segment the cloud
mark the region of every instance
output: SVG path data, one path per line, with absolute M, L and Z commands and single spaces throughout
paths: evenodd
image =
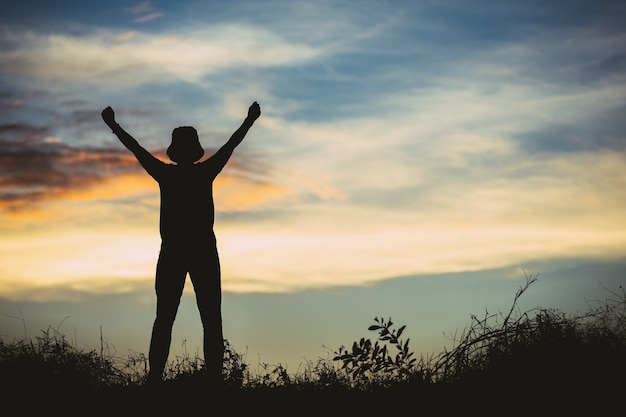
M 244 26 L 237 24 L 216 24 L 208 27 L 170 35 L 133 34 L 102 31 L 83 36 L 64 34 L 45 35 L 33 32 L 3 33 L 4 38 L 8 37 L 16 47 L 4 49 L 0 52 L 0 71 L 17 76 L 32 76 L 46 80 L 87 80 L 99 78 L 124 84 L 142 83 L 170 78 L 196 82 L 206 75 L 231 68 L 254 67 L 274 67 L 307 61 L 320 53 L 308 45 L 293 43 L 264 28 Z
M 145 1 L 143 2 L 137 3 L 137 4 L 131 7 L 126 8 L 123 10 L 127 13 L 135 15 L 153 12 L 154 8 L 150 1 Z
M 155 9 L 151 2 L 147 1 L 144 1 L 133 6 L 123 9 L 124 12 L 131 15 L 136 16 L 133 20 L 133 22 L 138 23 L 142 23 L 154 20 L 163 16 L 163 14 Z
M 622 214 L 626 193 L 626 165 L 622 151 L 598 144 L 568 152 L 527 153 L 516 134 L 546 125 L 541 115 L 554 113 L 572 98 L 567 91 L 552 96 L 520 86 L 505 86 L 488 94 L 475 85 L 461 89 L 433 88 L 417 100 L 410 93 L 394 96 L 396 113 L 377 118 L 369 114 L 359 118 L 311 123 L 272 119 L 267 126 L 289 146 L 275 157 L 281 160 L 276 175 L 292 188 L 304 189 L 308 182 L 327 186 L 334 198 L 326 200 L 303 200 L 285 209 L 280 219 L 258 219 L 239 230 L 229 224 L 220 233 L 225 269 L 232 272 L 224 287 L 230 291 L 286 291 L 343 284 L 362 285 L 388 276 L 477 270 L 561 257 L 619 257 L 626 243 L 626 224 Z M 600 122 L 596 103 L 607 102 L 609 91 L 585 91 L 576 108 L 569 108 L 556 114 L 564 124 Z M 590 119 L 579 119 L 585 113 Z M 377 105 L 390 105 L 383 100 Z
M 23 124 L 0 125 L 0 163 L 4 169 L 0 173 L 0 212 L 5 220 L 16 221 L 42 223 L 52 221 L 65 222 L 77 217 L 84 217 L 91 212 L 101 218 L 116 218 L 115 207 L 130 216 L 129 209 L 118 207 L 132 201 L 133 214 L 153 217 L 158 215 L 158 185 L 145 173 L 131 153 L 122 147 L 85 147 L 67 145 L 57 138 L 47 136 L 49 129 Z M 242 151 L 232 157 L 226 171 L 219 176 L 214 185 L 217 210 L 227 213 L 259 210 L 278 204 L 292 204 L 300 199 L 300 191 L 263 178 L 265 168 L 259 159 Z M 164 149 L 152 151 L 158 158 L 169 162 Z M 211 156 L 216 150 L 208 148 L 204 158 Z M 91 204 L 92 209 L 84 205 L 74 206 L 79 202 Z M 84 117 L 79 114 L 75 119 L 80 120 Z
M 158 252 L 159 242 L 158 233 L 150 233 L 145 229 L 135 229 L 133 234 L 116 222 L 110 222 L 106 228 L 96 225 L 90 228 L 65 227 L 61 232 L 51 233 L 50 229 L 24 234 L 14 234 L 11 239 L 0 239 L 2 266 L 0 270 L 0 280 L 6 290 L 5 294 L 16 292 L 29 288 L 50 289 L 57 285 L 67 285 L 74 289 L 92 293 L 97 288 L 115 292 L 124 292 L 139 282 L 145 282 L 151 279 L 154 268 L 155 256 Z
M 468 223 L 463 228 L 452 218 L 417 215 L 412 217 L 404 212 L 382 216 L 380 211 L 352 209 L 344 212 L 337 210 L 333 224 L 318 223 L 313 215 L 308 221 L 308 225 L 298 224 L 263 226 L 253 225 L 242 231 L 221 229 L 219 235 L 222 265 L 228 275 L 223 282 L 223 289 L 235 292 L 283 292 L 296 291 L 306 288 L 320 288 L 344 285 L 364 285 L 395 276 L 481 270 L 512 265 L 521 267 L 539 259 L 574 258 L 586 255 L 592 258 L 619 258 L 626 241 L 623 233 L 605 229 L 535 226 L 498 221 L 481 224 Z
M 160 17 L 164 15 L 158 12 L 154 12 L 135 18 L 133 21 L 137 23 L 141 23 L 151 21 Z
M 215 180 L 215 192 L 214 190 L 216 210 L 227 213 L 262 209 L 268 207 L 274 207 L 275 205 L 292 204 L 299 199 L 297 191 L 281 185 L 223 173 Z
M 588 113 L 579 120 L 570 124 L 547 123 L 532 130 L 521 132 L 515 136 L 519 141 L 522 149 L 532 154 L 545 153 L 552 154 L 610 150 L 620 152 L 626 152 L 626 120 L 623 116 L 626 112 L 626 107 L 619 107 L 608 109 L 596 115 L 597 109 L 589 109 Z
M 136 164 L 132 157 L 120 150 L 114 149 L 79 148 L 69 146 L 50 136 L 45 136 L 47 129 L 26 125 L 15 124 L 0 126 L 0 135 L 6 137 L 7 133 L 19 133 L 21 137 L 17 140 L 0 138 L 0 162 L 4 168 L 0 177 L 0 209 L 4 211 L 17 211 L 41 202 L 57 199 L 73 190 L 87 189 L 104 180 L 107 175 L 125 173 L 136 171 Z
M 113 41 L 118 42 L 126 42 L 131 40 L 135 38 L 139 35 L 138 32 L 134 31 L 129 31 L 131 32 L 126 32 L 115 35 L 112 38 Z
M 4 112 L 5 111 L 13 110 L 23 108 L 24 104 L 23 100 L 18 96 L 16 95 L 5 93 L 0 93 L 0 111 Z

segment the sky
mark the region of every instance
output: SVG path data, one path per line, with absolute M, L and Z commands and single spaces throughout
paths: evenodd
M 24 0 L 0 4 L 0 338 L 35 338 L 48 328 L 58 330 L 80 349 L 106 349 L 116 356 L 147 352 L 155 310 L 154 271 L 159 248 L 159 188 L 101 120 L 101 110 L 111 105 L 121 126 L 163 161 L 175 126 L 195 126 L 208 157 L 240 126 L 252 101 L 260 103 L 262 114 L 215 182 L 216 232 L 222 268 L 224 337 L 251 365 L 280 364 L 292 372 L 362 337 L 376 337 L 366 328 L 379 316 L 407 326 L 405 334 L 416 354 L 440 353 L 469 322 L 471 314 L 506 311 L 528 275 L 539 277 L 520 301 L 520 308 L 548 307 L 576 313 L 611 296 L 626 280 L 626 28 L 626 5 L 619 1 L 501 1 L 471 0 L 411 1 L 152 1 L 114 0 L 106 2 Z M 188 280 L 174 327 L 171 357 L 201 351 L 201 327 L 191 285 Z

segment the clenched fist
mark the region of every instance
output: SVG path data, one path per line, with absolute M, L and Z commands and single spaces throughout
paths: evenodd
M 249 107 L 247 119 L 253 122 L 254 121 L 260 116 L 261 112 L 260 106 L 256 101 Z
M 115 117 L 114 110 L 109 106 L 108 106 L 101 112 L 102 118 L 106 124 L 110 126 L 110 125 L 115 124 Z

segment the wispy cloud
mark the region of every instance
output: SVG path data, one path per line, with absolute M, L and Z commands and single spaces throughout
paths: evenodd
M 254 67 L 271 67 L 302 62 L 316 56 L 319 52 L 307 45 L 293 43 L 264 28 L 230 24 L 217 24 L 206 28 L 174 35 L 158 35 L 140 34 L 131 36 L 126 32 L 122 33 L 100 32 L 85 36 L 76 36 L 60 34 L 50 35 L 23 32 L 10 35 L 19 48 L 5 49 L 0 53 L 0 70 L 6 74 L 30 75 L 44 79 L 73 80 L 87 80 L 101 77 L 125 84 L 145 82 L 172 78 L 193 81 L 214 72 L 231 68 Z
M 4 210 L 15 211 L 43 201 L 57 198 L 70 190 L 89 188 L 112 172 L 120 173 L 135 170 L 135 165 L 127 155 L 115 149 L 75 148 L 64 144 L 52 137 L 45 135 L 45 129 L 22 125 L 0 125 L 0 137 L 9 132 L 18 132 L 22 134 L 18 140 L 0 139 L 0 162 L 4 166 L 0 178 L 0 207 Z
M 151 2 L 147 1 L 144 1 L 133 6 L 123 9 L 124 12 L 134 16 L 133 22 L 138 23 L 142 23 L 154 20 L 163 16 L 162 13 L 157 11 Z

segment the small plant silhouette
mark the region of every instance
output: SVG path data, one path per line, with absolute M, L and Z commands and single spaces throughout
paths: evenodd
M 378 339 L 374 343 L 369 339 L 361 338 L 358 342 L 354 341 L 351 351 L 342 346 L 335 353 L 333 360 L 343 362 L 341 369 L 345 370 L 349 376 L 356 385 L 366 385 L 373 382 L 384 383 L 392 380 L 397 381 L 407 380 L 415 375 L 415 364 L 416 360 L 413 356 L 413 352 L 409 352 L 409 337 L 404 342 L 400 337 L 407 326 L 404 325 L 397 329 L 392 329 L 394 324 L 390 317 L 387 321 L 383 318 L 374 317 L 375 324 L 369 326 L 368 331 L 378 331 Z M 388 346 L 396 350 L 395 356 L 389 352 Z

